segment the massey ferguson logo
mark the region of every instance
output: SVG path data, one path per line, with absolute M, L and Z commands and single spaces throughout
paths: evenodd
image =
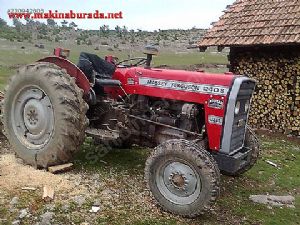
M 222 109 L 224 104 L 224 101 L 222 100 L 214 99 L 210 99 L 208 102 L 208 107 L 218 109 Z
M 154 87 L 159 88 L 176 90 L 181 91 L 194 92 L 207 94 L 226 95 L 228 91 L 228 87 L 215 85 L 205 84 L 200 84 L 189 82 L 178 81 L 170 80 L 166 80 L 150 78 L 142 77 L 144 78 L 139 78 L 139 84 L 145 86 Z

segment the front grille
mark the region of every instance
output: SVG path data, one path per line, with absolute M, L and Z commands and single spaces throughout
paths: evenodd
M 245 134 L 246 126 L 248 116 L 249 108 L 246 112 L 245 107 L 247 101 L 250 102 L 251 97 L 253 93 L 255 86 L 255 82 L 251 80 L 246 80 L 241 84 L 240 89 L 237 96 L 236 102 L 240 101 L 240 108 L 239 113 L 234 115 L 232 131 L 230 142 L 230 152 L 232 152 L 237 149 L 243 147 Z

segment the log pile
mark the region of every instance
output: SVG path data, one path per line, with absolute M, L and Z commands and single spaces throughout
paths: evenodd
M 257 80 L 258 82 L 252 102 L 251 110 L 249 120 L 250 125 L 254 127 L 277 131 L 300 136 L 300 55 L 298 50 L 274 49 L 266 49 L 243 49 L 231 49 L 230 59 L 231 63 L 231 71 L 237 74 L 247 75 Z
M 4 98 L 4 94 L 1 90 L 0 92 L 0 100 L 1 102 Z
M 0 103 L 4 98 L 4 93 L 0 91 Z M 2 125 L 2 121 L 0 119 L 0 133 L 2 133 L 2 129 L 3 129 Z M 1 106 L 0 108 L 0 115 L 1 113 Z

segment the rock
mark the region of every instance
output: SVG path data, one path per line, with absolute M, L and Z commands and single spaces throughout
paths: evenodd
M 13 197 L 10 203 L 11 206 L 14 206 L 18 204 L 18 202 L 19 198 L 17 197 Z
M 73 199 L 76 204 L 80 207 L 84 204 L 86 203 L 86 198 L 84 196 L 80 195 L 79 196 L 75 196 Z
M 103 200 L 108 200 L 112 199 L 113 192 L 109 189 L 106 189 L 101 192 L 101 196 Z
M 45 207 L 46 210 L 49 211 L 54 211 L 55 207 L 55 204 L 47 204 Z
M 79 180 L 75 180 L 75 182 L 74 182 L 76 186 L 79 186 L 81 183 L 81 178 L 77 179 Z
M 16 220 L 12 222 L 12 225 L 19 225 L 20 224 L 20 220 Z
M 101 202 L 100 204 L 100 200 L 96 199 L 98 200 L 95 200 L 93 206 L 100 206 Z
M 100 203 L 101 205 L 100 200 L 96 199 L 98 200 L 95 200 L 93 204 L 91 209 L 88 211 L 92 213 L 98 213 L 96 212 L 100 211 L 101 207 L 100 209 Z
M 99 174 L 95 174 L 90 178 L 93 180 L 99 180 L 100 179 L 100 175 Z
M 14 213 L 16 210 L 17 209 L 11 206 L 9 209 L 10 214 L 11 213 Z
M 275 206 L 281 206 L 294 207 L 294 203 L 295 199 L 294 197 L 289 195 L 285 196 L 266 195 L 265 195 L 250 195 L 250 200 L 257 203 L 270 205 Z
M 55 215 L 53 212 L 45 212 L 45 213 L 41 215 L 41 223 L 40 221 L 39 225 L 51 225 L 51 221 Z
M 300 147 L 293 147 L 292 149 L 299 152 L 300 151 Z M 299 135 L 298 137 L 300 137 Z
M 98 213 L 96 212 L 100 211 L 100 206 L 92 206 L 91 210 L 88 212 L 94 213 Z
M 21 211 L 20 209 L 19 219 L 22 219 L 28 216 L 29 216 L 28 209 L 22 209 Z
M 69 210 L 70 206 L 69 204 L 65 204 L 62 206 L 62 210 L 66 212 Z

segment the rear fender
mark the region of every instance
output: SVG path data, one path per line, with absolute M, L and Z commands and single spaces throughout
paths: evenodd
M 48 57 L 38 60 L 38 62 L 47 62 L 52 63 L 62 68 L 66 69 L 66 70 L 68 74 L 76 79 L 76 84 L 83 90 L 85 95 L 89 93 L 91 87 L 89 82 L 85 75 L 75 64 L 68 60 L 67 59 L 55 56 L 52 56 Z

